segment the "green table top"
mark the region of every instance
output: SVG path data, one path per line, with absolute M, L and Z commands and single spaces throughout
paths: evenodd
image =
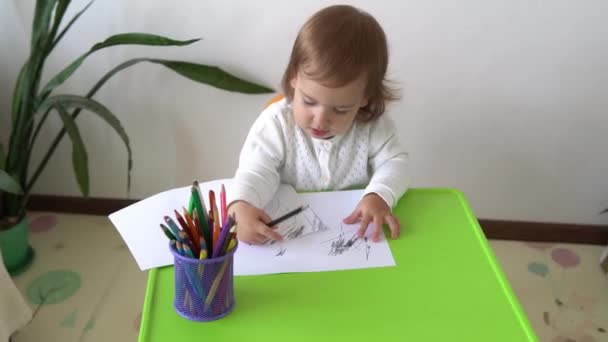
M 249 341 L 369 341 L 384 335 L 387 341 L 397 337 L 401 341 L 538 341 L 463 195 L 458 191 L 447 189 L 411 189 L 399 202 L 394 211 L 402 223 L 402 235 L 398 240 L 388 240 L 397 265 L 392 267 L 311 273 L 298 273 L 235 277 L 235 307 L 232 313 L 220 320 L 206 323 L 191 322 L 178 315 L 173 308 L 174 275 L 172 266 L 150 270 L 139 338 L 139 342 L 204 340 L 208 338 L 213 341 L 235 341 L 239 338 L 245 338 Z

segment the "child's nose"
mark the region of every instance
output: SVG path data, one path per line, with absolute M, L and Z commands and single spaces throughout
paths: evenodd
M 325 128 L 329 125 L 330 121 L 330 114 L 329 109 L 325 108 L 324 106 L 320 106 L 320 108 L 315 115 L 315 123 L 323 128 Z

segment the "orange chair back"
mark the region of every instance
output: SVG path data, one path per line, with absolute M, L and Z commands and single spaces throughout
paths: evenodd
M 284 97 L 285 96 L 281 94 L 277 94 L 266 103 L 265 108 L 266 108 L 273 104 L 274 103 L 279 101 L 283 99 Z

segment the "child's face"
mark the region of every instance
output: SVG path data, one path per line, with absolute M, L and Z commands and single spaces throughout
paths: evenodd
M 346 133 L 350 128 L 360 108 L 367 105 L 367 99 L 364 95 L 365 87 L 365 78 L 361 77 L 343 86 L 334 88 L 326 87 L 319 82 L 309 78 L 302 73 L 298 73 L 296 77 L 291 80 L 291 85 L 294 89 L 293 108 L 295 120 L 298 126 L 314 138 L 325 139 Z

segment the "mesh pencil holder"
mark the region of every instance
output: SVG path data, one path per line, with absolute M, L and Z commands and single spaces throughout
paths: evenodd
M 200 260 L 182 256 L 175 250 L 174 246 L 169 246 L 174 257 L 174 280 L 175 284 L 174 299 L 174 307 L 178 314 L 191 321 L 212 321 L 222 318 L 231 312 L 234 306 L 233 275 L 234 254 L 238 247 L 238 243 L 231 251 L 220 257 Z

